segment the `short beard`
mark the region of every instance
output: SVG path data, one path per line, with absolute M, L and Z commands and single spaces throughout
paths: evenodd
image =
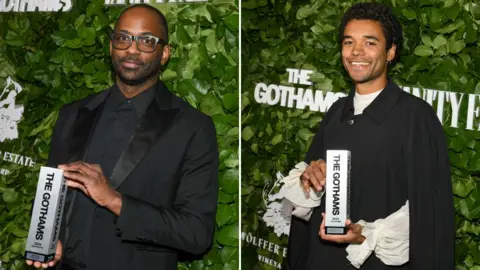
M 147 72 L 136 78 L 131 79 L 123 75 L 122 69 L 127 72 L 135 70 L 133 69 L 125 68 L 121 67 L 121 62 L 122 58 L 117 60 L 113 60 L 112 62 L 115 73 L 120 80 L 124 83 L 131 86 L 135 86 L 140 85 L 151 79 L 156 77 L 159 75 L 162 68 L 160 61 L 155 61 L 151 63 L 147 63 L 142 65 L 141 69 L 145 67 Z

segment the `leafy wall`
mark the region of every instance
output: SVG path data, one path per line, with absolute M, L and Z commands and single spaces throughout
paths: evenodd
M 123 7 L 104 7 L 104 0 L 74 0 L 72 10 L 65 13 L 0 13 L 0 90 L 6 85 L 6 79 L 10 76 L 24 88 L 15 103 L 24 105 L 23 119 L 18 123 L 19 139 L 3 141 L 0 145 L 1 155 L 0 168 L 9 170 L 11 174 L 0 176 L 0 259 L 5 269 L 26 269 L 23 256 L 30 219 L 31 203 L 35 194 L 39 166 L 45 164 L 48 155 L 50 139 L 59 108 L 64 104 L 102 90 L 113 84 L 109 53 L 109 42 L 108 35 Z M 238 2 L 233 0 L 214 0 L 207 3 L 185 4 L 153 4 L 165 13 L 170 26 L 170 38 L 173 49 L 173 54 L 162 77 L 171 91 L 187 100 L 190 104 L 213 117 L 216 125 L 220 155 L 220 187 L 214 244 L 211 250 L 202 260 L 180 263 L 179 269 L 237 269 L 238 259 L 238 69 L 239 58 L 238 21 Z M 36 165 L 32 167 L 24 166 L 3 160 L 4 152 L 15 153 L 35 158 Z
M 288 0 L 242 1 L 242 228 L 242 232 L 251 238 L 242 240 L 242 269 L 272 269 L 266 261 L 259 262 L 259 254 L 281 263 L 283 256 L 273 253 L 260 244 L 268 241 L 286 247 L 287 237 L 279 237 L 261 220 L 266 208 L 262 198 L 264 186 L 271 187 L 278 171 L 285 174 L 298 162 L 302 160 L 324 114 L 307 110 L 290 109 L 278 105 L 272 106 L 256 103 L 254 96 L 254 90 L 257 83 L 289 85 L 287 68 L 315 70 L 312 79 L 316 84 L 310 88 L 336 92 L 349 90 L 352 85 L 340 62 L 340 48 L 336 41 L 337 31 L 341 17 L 347 8 L 357 1 L 313 0 L 292 1 Z M 465 93 L 464 98 L 471 98 L 468 94 L 480 94 L 480 7 L 477 0 L 422 0 L 418 1 L 392 0 L 382 2 L 391 6 L 403 25 L 405 42 L 400 61 L 390 74 L 399 85 Z M 477 119 L 473 123 L 474 130 L 466 130 L 467 109 L 464 104 L 460 111 L 458 128 L 450 128 L 451 111 L 444 107 L 445 132 L 448 139 L 456 213 L 456 269 L 480 269 L 480 133 Z

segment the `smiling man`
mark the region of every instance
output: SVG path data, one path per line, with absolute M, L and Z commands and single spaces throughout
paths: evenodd
M 168 27 L 164 15 L 154 8 L 147 5 L 137 5 L 126 9 L 120 16 L 111 35 L 110 52 L 116 77 L 114 86 L 100 93 L 64 106 L 61 110 L 53 135 L 48 166 L 62 168 L 69 187 L 56 258 L 47 264 L 26 261 L 36 267 L 55 267 L 60 270 L 153 269 L 176 269 L 179 254 L 203 254 L 211 247 L 216 214 L 218 154 L 215 129 L 211 118 L 201 113 L 170 92 L 158 78 L 162 67 L 169 60 Z
M 350 218 L 347 222 L 348 231 L 346 235 L 326 235 L 323 218 L 325 213 L 325 196 L 319 207 L 315 208 L 308 223 L 294 216 L 291 227 L 286 268 L 298 270 L 311 269 L 332 270 L 359 268 L 369 270 L 398 269 L 433 270 L 454 269 L 454 246 L 455 240 L 453 200 L 447 146 L 442 127 L 431 106 L 422 100 L 403 91 L 387 76 L 388 69 L 396 62 L 403 42 L 401 26 L 391 10 L 379 3 L 359 3 L 352 6 L 343 17 L 339 33 L 343 65 L 355 85 L 349 95 L 333 104 L 323 119 L 305 159 L 310 165 L 304 172 L 301 178 L 306 192 L 312 189 L 323 190 L 325 183 L 325 162 L 326 150 L 343 149 L 351 151 L 351 193 Z

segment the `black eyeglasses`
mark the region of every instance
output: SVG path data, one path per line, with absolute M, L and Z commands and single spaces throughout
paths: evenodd
M 120 50 L 125 50 L 129 48 L 135 39 L 137 47 L 140 51 L 149 53 L 155 51 L 157 45 L 160 44 L 165 45 L 167 44 L 164 40 L 159 38 L 152 35 L 148 35 L 136 36 L 124 33 L 117 33 L 113 32 L 110 36 L 114 48 Z

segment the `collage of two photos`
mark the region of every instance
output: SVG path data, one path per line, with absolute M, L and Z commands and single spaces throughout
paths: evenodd
M 480 189 L 478 159 L 480 88 L 480 4 L 473 0 L 384 0 L 380 1 L 288 0 L 254 1 L 222 0 L 52 0 L 42 1 L 0 0 L 0 237 L 0 269 L 102 270 L 107 269 L 326 269 L 410 269 L 455 270 L 480 269 Z

